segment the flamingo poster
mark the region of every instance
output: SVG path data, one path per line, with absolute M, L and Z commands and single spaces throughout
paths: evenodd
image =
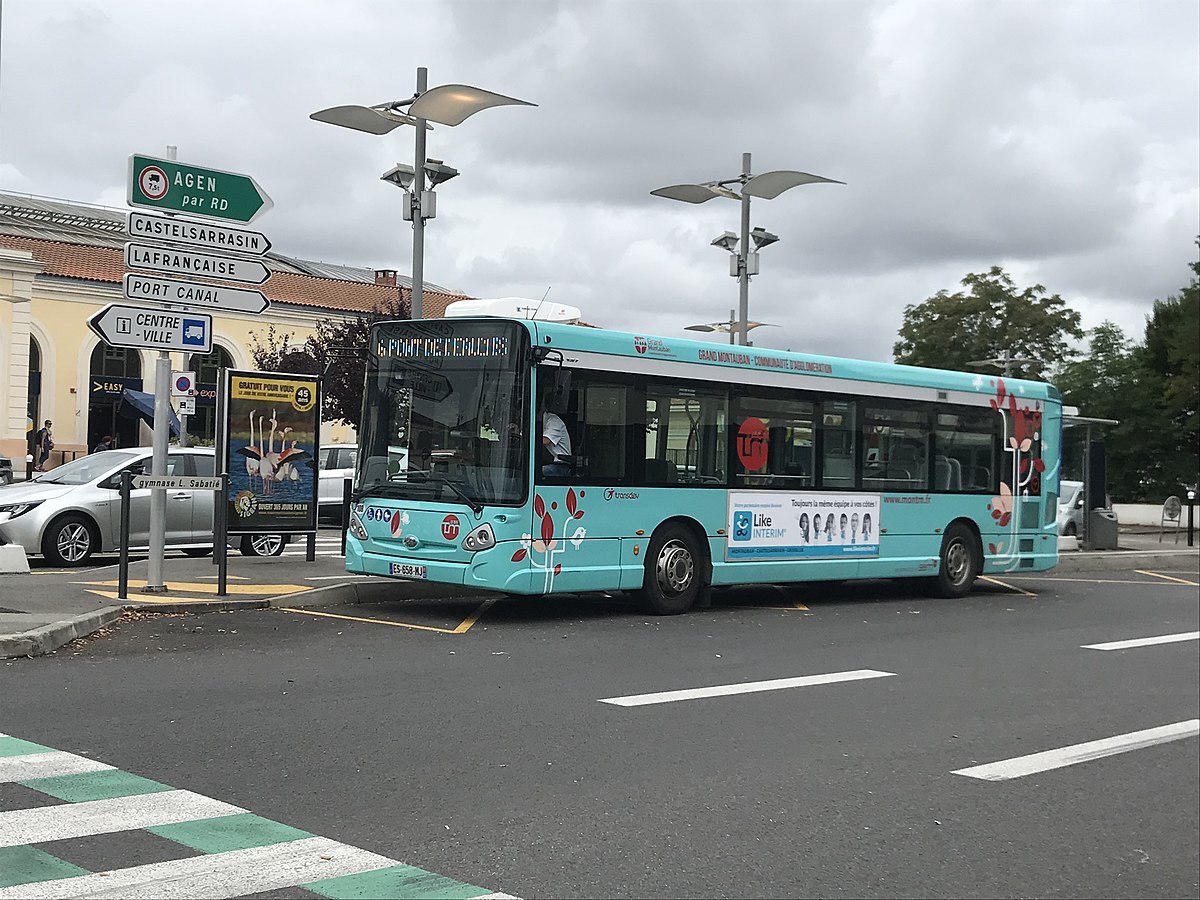
M 282 373 L 229 371 L 227 381 L 223 458 L 229 477 L 227 522 L 229 534 L 272 532 L 296 533 L 316 530 L 320 410 L 320 378 Z

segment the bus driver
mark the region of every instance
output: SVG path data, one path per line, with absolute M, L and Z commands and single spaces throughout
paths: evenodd
M 569 457 L 571 453 L 571 439 L 567 428 L 563 420 L 555 413 L 547 410 L 543 413 L 542 422 L 542 443 L 550 461 L 543 465 L 542 470 L 543 475 L 570 475 L 570 468 L 568 464 L 559 461 L 559 457 Z

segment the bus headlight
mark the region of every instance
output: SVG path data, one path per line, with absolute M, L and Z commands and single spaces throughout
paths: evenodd
M 496 542 L 494 533 L 490 524 L 484 523 L 471 531 L 464 539 L 461 545 L 463 549 L 469 552 L 476 552 L 494 547 Z
M 356 513 L 351 513 L 348 529 L 351 534 L 358 539 L 364 541 L 368 539 L 368 535 L 366 530 Z

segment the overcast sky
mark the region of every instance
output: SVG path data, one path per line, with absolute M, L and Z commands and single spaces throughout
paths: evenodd
M 412 128 L 379 137 L 309 121 L 311 111 L 344 103 L 370 104 L 411 97 L 419 65 L 429 69 L 429 85 L 464 82 L 539 104 L 486 110 L 457 127 L 430 131 L 427 152 L 463 173 L 439 189 L 438 214 L 426 227 L 426 279 L 480 297 L 542 297 L 577 306 L 596 325 L 651 334 L 683 335 L 685 325 L 727 318 L 739 295 L 724 253 L 709 241 L 740 226 L 738 204 L 721 198 L 696 206 L 649 195 L 667 184 L 735 178 L 748 151 L 755 173 L 792 168 L 847 182 L 804 186 L 752 205 L 752 225 L 778 234 L 750 287 L 750 318 L 780 325 L 752 332 L 757 345 L 888 360 L 905 307 L 998 263 L 1022 286 L 1040 282 L 1080 311 L 1087 328 L 1111 318 L 1140 341 L 1151 304 L 1186 285 L 1200 227 L 1200 5 L 1193 1 L 924 0 L 708 2 L 704 0 L 477 0 L 0 0 L 0 190 L 124 207 L 128 154 L 162 155 L 174 144 L 181 160 L 254 175 L 276 204 L 256 225 L 288 256 L 410 272 L 412 243 L 397 189 L 377 179 L 396 162 L 413 162 Z

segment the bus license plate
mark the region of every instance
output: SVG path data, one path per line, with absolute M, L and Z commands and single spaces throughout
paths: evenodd
M 404 564 L 398 563 L 390 563 L 389 573 L 394 576 L 397 576 L 416 579 L 427 579 L 427 567 L 424 565 Z

